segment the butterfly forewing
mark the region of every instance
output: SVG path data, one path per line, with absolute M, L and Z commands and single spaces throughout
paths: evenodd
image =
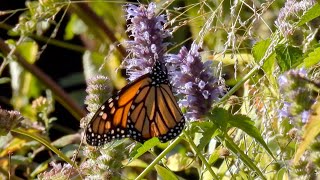
M 118 92 L 116 96 L 108 100 L 101 106 L 92 119 L 89 124 L 86 131 L 86 139 L 89 144 L 95 146 L 102 145 L 114 139 L 118 139 L 128 137 L 140 142 L 143 142 L 153 137 L 159 137 L 160 141 L 163 142 L 173 139 L 180 134 L 184 126 L 185 122 L 184 118 L 173 95 L 168 79 L 167 72 L 162 69 L 162 65 L 160 63 L 156 63 L 151 72 L 140 77 L 126 86 Z

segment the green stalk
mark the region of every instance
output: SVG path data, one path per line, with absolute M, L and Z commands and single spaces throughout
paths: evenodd
M 245 164 L 251 169 L 257 173 L 262 179 L 266 179 L 265 177 L 258 167 L 254 164 L 253 160 L 251 160 L 249 156 L 244 153 L 233 141 L 228 135 L 225 135 L 224 138 L 225 144 L 227 148 L 231 150 L 234 154 L 240 158 L 244 164 Z M 223 142 L 223 140 L 220 136 L 219 141 L 222 142 Z
M 205 158 L 199 150 L 198 150 L 196 145 L 190 137 L 184 132 L 183 133 L 188 140 L 189 143 L 193 149 L 196 153 L 197 155 L 204 164 L 205 165 L 207 169 L 210 173 L 214 179 L 219 179 L 217 175 L 215 174 L 207 160 Z
M 56 154 L 63 160 L 71 165 L 74 163 L 66 156 L 49 142 L 45 139 L 44 139 L 38 135 L 34 134 L 22 129 L 14 129 L 10 131 L 29 137 L 39 142 L 45 146 Z
M 182 135 L 181 135 L 177 137 L 165 150 L 160 153 L 146 169 L 134 180 L 139 180 L 141 179 L 148 174 L 159 161 L 175 147 L 182 139 Z

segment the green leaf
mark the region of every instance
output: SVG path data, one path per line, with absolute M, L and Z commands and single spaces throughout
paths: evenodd
M 304 59 L 302 64 L 298 66 L 301 68 L 301 67 L 308 68 L 309 68 L 314 65 L 320 62 L 320 47 L 317 48 L 316 48 L 311 52 L 309 53 L 307 58 Z
M 21 155 L 15 155 L 11 156 L 11 162 L 14 164 L 25 164 L 25 165 L 30 163 L 33 161 L 29 158 Z
M 56 148 L 49 142 L 45 139 L 44 139 L 40 136 L 34 133 L 31 133 L 25 130 L 21 129 L 15 129 L 10 131 L 20 134 L 33 139 L 39 142 L 46 147 L 52 151 L 59 157 L 66 162 L 70 164 L 75 164 L 69 158 Z
M 263 40 L 257 43 L 253 46 L 252 53 L 255 60 L 258 65 L 265 55 L 266 57 L 266 52 L 267 52 L 271 43 L 271 39 L 269 38 L 270 39 Z M 274 78 L 273 74 L 275 67 L 275 65 L 276 57 L 274 53 L 271 55 L 266 59 L 264 61 L 262 68 L 268 77 L 269 80 L 273 82 L 275 81 Z
M 135 152 L 137 153 L 135 154 L 130 154 L 130 158 L 131 157 L 133 156 L 133 159 L 137 159 L 138 158 L 142 155 L 148 151 L 152 148 L 159 144 L 160 142 L 158 138 L 155 137 L 147 141 L 143 144 L 140 146 L 138 146 L 138 148 Z
M 34 41 L 26 41 L 24 42 L 23 42 L 17 46 L 17 50 L 22 56 L 25 59 L 31 64 L 33 64 L 36 60 L 37 59 L 38 47 L 37 43 Z
M 215 108 L 212 112 L 213 119 L 225 119 L 224 124 L 227 124 L 231 126 L 231 127 L 235 127 L 240 129 L 252 137 L 263 146 L 270 155 L 274 158 L 274 157 L 271 151 L 268 147 L 267 145 L 260 134 L 259 130 L 254 126 L 254 122 L 247 116 L 243 115 L 233 115 L 231 114 L 226 110 L 222 108 Z
M 270 38 L 265 40 L 260 41 L 254 45 L 252 50 L 252 54 L 256 63 L 259 63 L 264 56 L 265 56 L 266 52 L 269 47 L 271 43 L 271 39 Z
M 38 174 L 48 169 L 48 162 L 46 161 L 42 163 L 35 168 L 30 175 L 32 178 L 36 177 Z
M 219 158 L 220 157 L 220 153 L 221 147 L 219 146 L 210 156 L 208 162 L 210 165 L 211 165 L 216 162 Z
M 229 124 L 233 127 L 239 128 L 240 129 L 250 136 L 252 137 L 263 146 L 268 153 L 275 159 L 271 151 L 263 139 L 257 127 L 255 127 L 254 122 L 248 116 L 242 115 L 235 115 L 231 118 L 233 119 L 229 121 Z
M 131 161 L 130 162 L 127 158 L 127 160 L 125 160 L 124 159 L 123 164 L 125 164 L 126 167 L 136 167 L 145 168 L 149 165 L 147 163 L 139 159 L 135 159 Z
M 191 132 L 189 133 L 195 134 L 197 135 L 195 139 L 194 140 L 195 143 L 199 149 L 203 149 L 210 141 L 211 140 L 213 135 L 216 131 L 216 127 L 214 127 L 213 123 L 208 121 L 205 121 L 201 122 L 192 122 L 191 125 Z
M 297 25 L 297 26 L 301 26 L 306 23 L 320 16 L 320 7 L 319 2 L 314 5 L 314 6 L 304 13 Z
M 86 32 L 88 28 L 87 27 L 81 19 L 80 20 L 76 14 L 71 14 L 70 20 L 69 21 L 65 29 L 64 39 L 67 40 L 71 40 L 75 35 L 79 35 Z
M 227 124 L 230 119 L 230 115 L 225 109 L 221 108 L 217 108 L 213 109 L 213 110 L 210 115 L 210 121 L 211 121 L 216 125 L 217 125 L 222 132 L 226 132 L 227 126 Z
M 281 169 L 277 172 L 276 177 L 275 179 L 280 180 L 284 180 L 282 179 L 286 180 L 289 179 L 287 173 L 288 169 L 287 168 L 283 168 Z
M 294 68 L 298 66 L 302 61 L 302 56 L 303 54 L 301 49 L 291 46 L 282 44 L 279 45 L 277 45 L 275 49 L 277 62 L 281 70 L 281 72 L 284 72 L 292 68 Z
M 155 165 L 155 168 L 158 174 L 161 178 L 163 180 L 178 180 L 178 179 L 174 173 L 173 173 L 169 170 L 159 165 Z
M 253 162 L 248 155 L 247 155 L 234 143 L 230 137 L 226 136 L 222 137 L 224 138 L 225 146 L 237 156 L 241 159 L 243 163 L 258 174 L 262 179 L 266 179 L 264 175 L 257 166 Z M 221 137 L 221 143 L 223 139 Z
M 175 171 L 182 171 L 189 168 L 193 166 L 194 160 L 192 158 L 185 156 L 179 153 L 176 153 L 168 158 L 166 165 L 170 170 Z
M 1 78 L 0 79 L 0 84 L 4 84 L 10 82 L 11 78 L 7 77 L 3 77 Z
M 320 132 L 320 120 L 319 122 L 320 116 L 320 99 L 318 98 L 316 103 L 311 108 L 313 112 L 310 116 L 307 123 L 304 128 L 304 132 L 302 138 L 302 140 L 298 148 L 294 157 L 294 164 L 296 164 L 297 165 L 300 159 L 300 158 L 308 147 L 310 147 L 310 145 L 315 138 Z

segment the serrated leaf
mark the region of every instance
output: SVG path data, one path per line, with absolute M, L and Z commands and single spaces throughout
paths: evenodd
M 155 168 L 158 174 L 161 178 L 163 180 L 178 180 L 178 179 L 174 173 L 173 173 L 169 170 L 159 165 L 155 165 Z
M 271 43 L 271 39 L 267 39 L 259 42 L 254 45 L 252 51 L 253 56 L 257 64 L 261 63 L 260 62 L 266 54 Z M 264 61 L 262 68 L 267 75 L 269 80 L 274 82 L 274 78 L 273 74 L 275 66 L 275 63 L 276 57 L 274 53 L 271 55 L 266 59 Z
M 216 125 L 218 126 L 221 131 L 226 132 L 227 124 L 227 123 L 230 119 L 230 115 L 225 109 L 221 108 L 215 108 L 211 113 L 210 117 L 210 121 L 211 121 Z
M 257 173 L 262 179 L 267 179 L 264 176 L 264 175 L 256 165 L 257 164 L 254 164 L 250 157 L 246 154 L 234 143 L 230 137 L 226 136 L 223 137 L 225 141 L 224 142 L 226 147 L 237 156 L 241 159 L 244 164 L 251 169 Z
M 253 138 L 262 145 L 269 154 L 275 159 L 271 151 L 263 139 L 257 127 L 255 127 L 254 123 L 248 116 L 242 115 L 234 115 L 230 121 L 229 120 L 229 124 L 233 127 L 239 128 L 240 129 Z
M 301 26 L 306 23 L 320 16 L 320 7 L 319 2 L 317 3 L 307 11 L 303 14 L 300 20 L 297 25 L 297 26 Z
M 186 156 L 179 153 L 176 153 L 168 158 L 166 165 L 170 170 L 175 171 L 181 171 L 189 168 L 193 166 L 192 165 L 194 161 L 192 158 Z
M 282 44 L 279 45 L 277 45 L 275 49 L 276 55 L 276 59 L 279 66 L 281 70 L 281 72 L 284 72 L 292 68 L 298 67 L 297 66 L 301 63 L 303 59 L 302 58 L 303 54 L 301 49 L 291 46 Z
M 316 103 L 312 106 L 311 111 L 312 109 L 313 113 L 310 113 L 310 116 L 307 123 L 304 128 L 304 132 L 302 138 L 302 140 L 295 154 L 294 159 L 294 164 L 298 164 L 299 161 L 301 156 L 302 156 L 305 151 L 310 145 L 315 138 L 320 132 L 320 120 L 319 122 L 320 116 L 320 99 L 318 98 Z
M 271 43 L 271 40 L 269 39 L 264 40 L 260 41 L 254 45 L 252 50 L 252 54 L 256 63 L 259 63 L 261 60 L 265 55 L 267 50 Z
M 320 62 L 320 47 L 317 47 L 319 48 L 315 48 L 312 52 L 309 53 L 307 58 L 304 59 L 302 64 L 299 66 L 300 68 L 304 67 L 305 68 L 309 68 L 314 65 Z
M 195 143 L 199 149 L 203 149 L 210 141 L 212 138 L 213 134 L 214 134 L 216 129 L 213 124 L 213 123 L 208 121 L 204 121 L 202 122 L 194 122 L 192 123 L 191 132 L 192 134 L 196 134 L 195 139 L 194 138 Z
M 136 154 L 134 154 L 133 159 L 136 159 L 148 151 L 152 148 L 159 144 L 160 142 L 158 138 L 154 137 L 155 138 L 150 139 L 147 141 L 137 149 Z M 132 157 L 133 154 L 129 155 Z

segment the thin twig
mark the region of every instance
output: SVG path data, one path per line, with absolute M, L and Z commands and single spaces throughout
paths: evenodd
M 37 78 L 48 88 L 52 91 L 56 98 L 74 117 L 79 120 L 86 115 L 86 113 L 83 108 L 80 107 L 63 89 L 47 75 L 41 70 L 35 66 L 31 64 L 28 63 L 16 50 L 12 55 L 16 56 L 16 61 L 23 67 Z M 10 51 L 10 49 L 4 41 L 0 37 L 0 50 L 2 51 L 4 55 L 8 55 Z

